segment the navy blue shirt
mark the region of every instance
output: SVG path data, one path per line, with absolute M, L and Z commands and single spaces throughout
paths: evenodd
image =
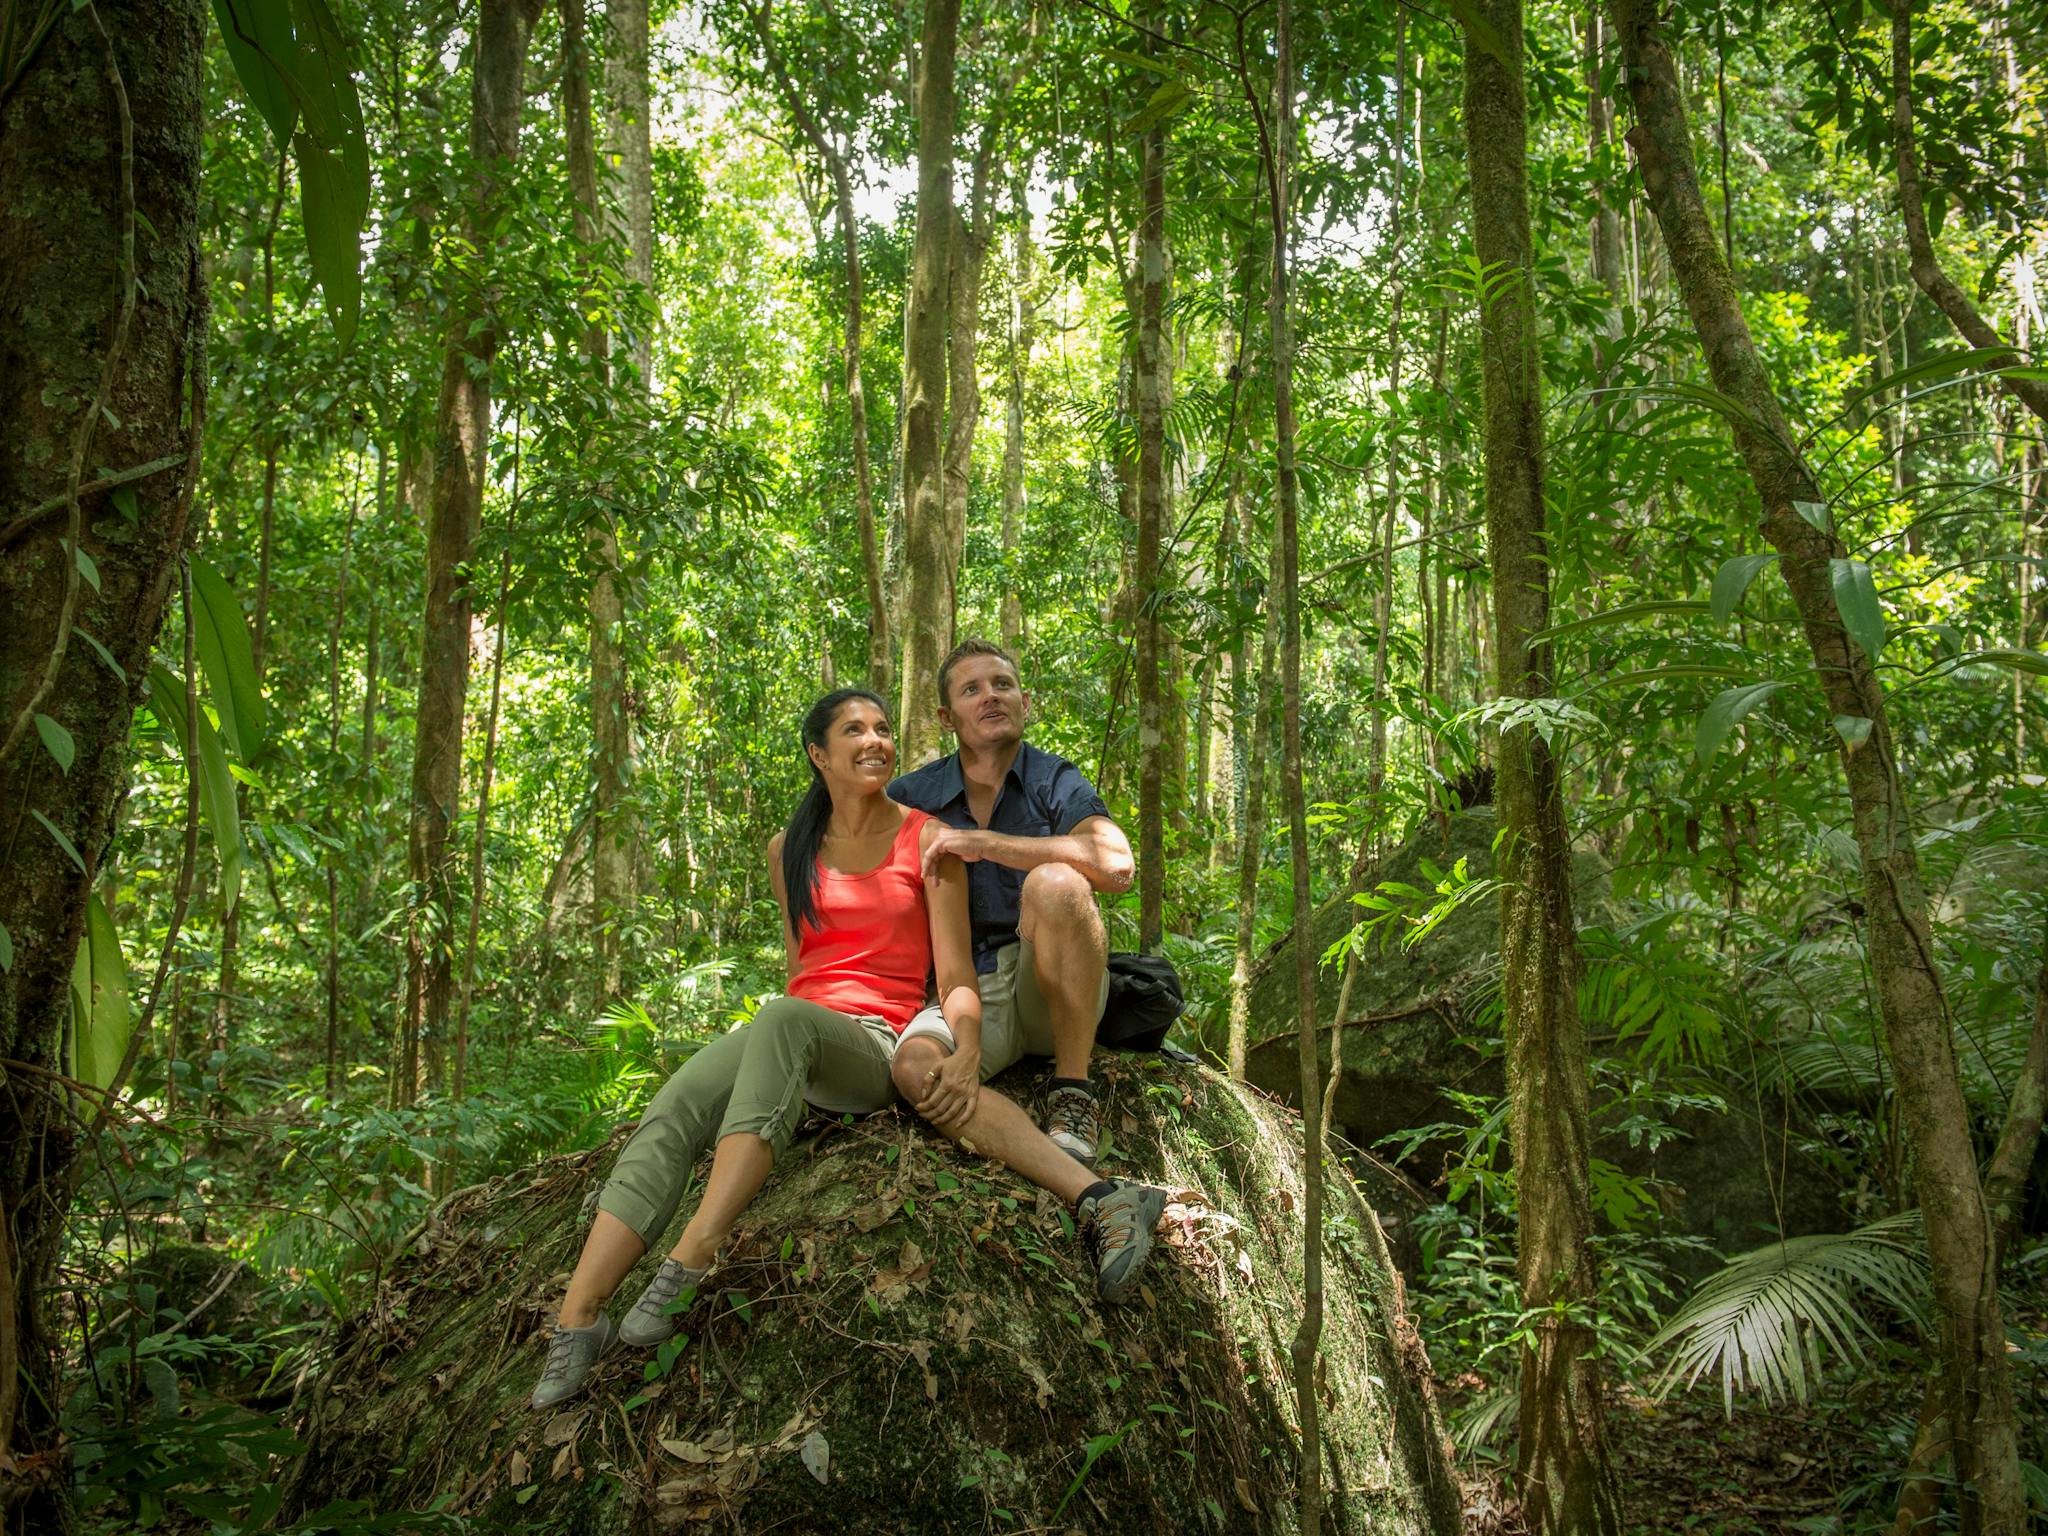
M 1065 836 L 1087 818 L 1110 814 L 1094 786 L 1071 762 L 1023 742 L 996 797 L 986 831 L 1025 837 Z M 971 927 L 976 968 L 980 974 L 995 969 L 1000 948 L 1016 941 L 1025 873 L 983 858 L 967 865 Z M 898 778 L 888 786 L 888 793 L 898 803 L 927 812 L 946 825 L 963 830 L 979 829 L 970 811 L 957 751 Z

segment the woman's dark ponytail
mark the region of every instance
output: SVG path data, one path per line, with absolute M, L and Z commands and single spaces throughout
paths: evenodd
M 856 699 L 872 702 L 887 719 L 888 707 L 884 700 L 866 688 L 850 687 L 832 691 L 818 700 L 806 714 L 800 733 L 812 779 L 785 829 L 781 854 L 790 930 L 800 940 L 805 923 L 815 924 L 815 896 L 818 883 L 818 857 L 830 817 L 831 799 L 822 777 L 807 751 L 810 746 L 822 747 L 843 706 Z

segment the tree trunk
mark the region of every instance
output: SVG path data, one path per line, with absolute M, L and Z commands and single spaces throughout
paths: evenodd
M 594 1012 L 601 1014 L 623 991 L 623 934 L 635 907 L 636 819 L 631 797 L 632 737 L 618 534 L 601 485 L 585 513 L 585 557 L 590 580 L 589 630 L 594 789 L 593 938 L 597 973 Z M 595 240 L 602 221 L 592 119 L 586 0 L 561 0 L 563 32 L 565 147 L 576 210 L 576 234 L 587 249 Z M 582 344 L 592 378 L 600 393 L 610 387 L 610 339 L 601 321 L 587 324 Z M 595 289 L 595 272 L 584 273 L 586 286 Z M 472 891 L 473 910 L 482 892 Z
M 1622 307 L 1626 301 L 1626 277 L 1623 267 L 1620 219 L 1612 203 L 1610 184 L 1603 177 L 1595 181 L 1596 207 L 1590 230 L 1591 275 L 1610 295 L 1606 327 L 1609 337 L 1620 335 Z M 1602 84 L 1605 48 L 1604 19 L 1596 5 L 1585 16 L 1582 61 L 1588 97 L 1587 116 L 1589 158 L 1600 166 L 1612 151 L 1614 127 L 1614 104 Z
M 1141 210 L 1137 228 L 1131 378 L 1137 441 L 1136 484 L 1136 537 L 1133 589 L 1137 601 L 1135 666 L 1138 695 L 1138 762 L 1139 842 L 1137 857 L 1140 898 L 1139 947 L 1155 953 L 1161 941 L 1166 867 L 1164 831 L 1166 657 L 1162 654 L 1162 544 L 1166 494 L 1165 429 L 1166 395 L 1172 364 L 1162 331 L 1170 278 L 1165 223 L 1166 132 L 1160 124 L 1144 134 L 1140 183 Z
M 649 83 L 650 38 L 648 0 L 608 0 L 609 45 L 605 53 L 606 161 L 618 169 L 617 214 L 628 255 L 627 275 L 653 295 L 653 272 L 651 110 Z M 632 362 L 644 390 L 652 392 L 652 327 L 637 325 L 628 338 Z
M 427 588 L 423 621 L 408 836 L 409 916 L 406 940 L 406 988 L 393 1099 L 411 1103 L 423 1083 L 437 1080 L 450 1000 L 454 902 L 449 833 L 459 813 L 461 763 L 473 596 L 468 582 L 488 470 L 493 365 L 500 341 L 495 311 L 478 280 L 450 272 L 453 291 L 443 345 L 443 367 L 428 513 Z M 540 0 L 481 0 L 473 77 L 470 147 L 477 174 L 461 239 L 469 246 L 464 269 L 487 270 L 492 227 L 518 147 L 525 61 Z
M 1233 1080 L 1244 1081 L 1247 1062 L 1251 988 L 1259 875 L 1263 860 L 1266 767 L 1270 749 L 1272 711 L 1269 706 L 1281 622 L 1280 593 L 1281 559 L 1277 518 L 1270 546 L 1257 677 L 1249 691 L 1240 686 L 1234 713 L 1240 723 L 1248 710 L 1253 717 L 1241 786 L 1242 808 L 1239 814 L 1238 892 L 1227 1040 L 1227 1066 Z
M 1518 1473 L 1523 1506 L 1538 1536 L 1610 1536 L 1620 1530 L 1620 1493 L 1604 1440 L 1602 1384 L 1591 1321 L 1597 1298 L 1591 1239 L 1588 1055 L 1576 994 L 1579 971 L 1561 766 L 1543 737 L 1525 722 L 1501 731 L 1496 750 L 1502 896 L 1502 984 L 1510 1127 L 1519 1198 L 1518 1277 L 1521 1305 L 1534 1324 L 1521 1353 Z M 1494 602 L 1495 684 L 1499 697 L 1538 700 L 1554 696 L 1551 647 L 1530 639 L 1549 626 L 1549 569 L 1545 524 L 1541 380 L 1527 191 L 1527 117 L 1523 78 L 1521 0 L 1480 0 L 1464 35 L 1464 111 L 1476 259 L 1498 282 L 1481 316 L 1486 516 Z
M 1011 306 L 1005 396 L 1005 430 L 1002 487 L 1000 636 L 1003 647 L 1016 656 L 1023 645 L 1025 623 L 1019 570 L 1026 513 L 1024 386 L 1035 330 L 1035 252 L 1025 194 L 1028 171 L 1018 171 L 1013 184 L 1013 258 L 1011 276 Z
M 952 630 L 954 595 L 949 577 L 942 447 L 946 416 L 949 247 L 954 223 L 952 171 L 956 101 L 955 68 L 960 0 L 927 0 L 917 65 L 918 191 L 906 316 L 902 463 L 906 548 L 903 660 L 897 728 L 903 768 L 914 767 L 939 755 L 939 735 L 935 715 L 937 669 Z
M 0 719 L 0 802 L 9 808 L 0 907 L 14 962 L 0 973 L 0 1056 L 31 1069 L 7 1068 L 8 1113 L 0 1116 L 0 1445 L 13 1468 L 0 1483 L 0 1514 L 9 1528 L 61 1534 L 76 1529 L 58 1423 L 60 1329 L 46 1308 L 80 1145 L 69 1098 L 41 1074 L 59 1071 L 71 1010 L 70 977 L 91 894 L 128 784 L 129 733 L 184 543 L 199 442 L 206 322 L 198 218 L 208 14 L 195 0 L 111 0 L 91 9 L 64 7 L 0 109 L 0 526 L 9 528 L 0 583 Z M 181 465 L 132 482 L 133 524 L 81 489 L 99 465 L 136 466 L 167 458 Z M 69 731 L 75 758 L 60 773 L 33 728 L 41 713 Z M 127 675 L 124 685 L 72 633 L 74 626 L 102 641 Z M 83 584 L 74 549 L 91 558 L 99 590 Z M 18 515 L 63 497 L 56 514 L 14 523 Z M 66 849 L 27 809 L 46 819 L 70 846 Z
M 1824 501 L 1814 478 L 1798 455 L 1743 316 L 1702 198 L 1672 57 L 1651 7 L 1639 0 L 1612 0 L 1638 122 L 1629 137 L 1685 303 L 1699 334 L 1714 387 L 1741 405 L 1746 417 L 1731 423 L 1737 445 L 1763 503 L 1763 534 L 1776 549 L 1831 714 L 1871 722 L 1861 745 L 1843 747 L 1843 763 L 1863 872 L 1868 957 L 1926 1225 L 1939 1330 L 1938 1373 L 1953 1438 L 1964 1531 L 2019 1531 L 2025 1519 L 1991 1220 L 1973 1155 L 1970 1119 L 1958 1076 L 1951 1025 L 1883 694 L 1871 658 L 1850 640 L 1832 597 L 1832 561 L 1845 555 L 1839 540 L 1809 523 L 1797 507 Z
M 1912 0 L 1893 0 L 1891 7 L 1893 118 L 1900 210 L 1908 238 L 1911 273 L 1917 285 L 1940 308 L 1961 335 L 1974 347 L 1995 349 L 2007 346 L 1997 330 L 1982 317 L 1966 293 L 1939 265 L 1929 231 L 1913 122 Z M 2048 424 L 2048 382 L 2004 377 L 1999 384 L 2044 422 Z
M 326 820 L 336 845 L 327 849 L 323 859 L 327 901 L 324 970 L 325 1052 L 325 1090 L 329 1101 L 339 1098 L 343 1076 L 340 1057 L 340 935 L 339 866 L 346 856 L 339 821 L 330 814 Z M 339 766 L 342 719 L 340 688 L 340 641 L 346 618 L 353 535 L 360 511 L 362 464 L 359 449 L 348 516 L 336 580 L 333 609 L 328 636 L 328 754 L 330 763 Z
M 942 474 L 945 559 L 944 604 L 947 617 L 943 648 L 949 650 L 954 643 L 959 576 L 963 561 L 974 443 L 980 415 L 978 352 L 981 274 L 986 237 L 982 167 L 975 167 L 968 217 L 953 207 L 947 255 L 947 411 Z
M 1390 434 L 1386 444 L 1386 496 L 1382 513 L 1378 587 L 1374 599 L 1375 627 L 1370 747 L 1367 784 L 1369 827 L 1360 844 L 1360 860 L 1382 845 L 1387 816 L 1384 792 L 1387 745 L 1387 693 L 1389 644 L 1394 609 L 1395 533 L 1401 498 L 1403 464 L 1398 438 Z M 1395 47 L 1396 125 L 1388 264 L 1392 270 L 1393 293 L 1388 330 L 1390 395 L 1402 400 L 1403 316 L 1405 289 L 1402 245 L 1405 180 L 1407 77 L 1407 14 L 1397 14 Z M 1333 1090 L 1341 1068 L 1341 1053 L 1333 1056 Z

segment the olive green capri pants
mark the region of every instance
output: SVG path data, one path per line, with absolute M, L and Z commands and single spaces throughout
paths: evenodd
M 779 1161 L 810 1103 L 832 1112 L 869 1113 L 888 1106 L 895 1097 L 890 1068 L 898 1037 L 886 1021 L 872 1016 L 849 1016 L 808 1000 L 784 996 L 765 1002 L 751 1021 L 698 1049 L 659 1090 L 621 1153 L 600 1194 L 597 1206 L 632 1228 L 649 1247 L 666 1231 L 685 1193 L 698 1159 L 723 1136 L 744 1133 L 762 1136 Z

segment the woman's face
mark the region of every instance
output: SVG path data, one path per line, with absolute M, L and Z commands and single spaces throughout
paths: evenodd
M 843 704 L 826 732 L 823 746 L 809 746 L 808 753 L 829 785 L 858 792 L 878 792 L 894 775 L 896 752 L 892 729 L 884 712 L 870 700 L 855 698 Z

